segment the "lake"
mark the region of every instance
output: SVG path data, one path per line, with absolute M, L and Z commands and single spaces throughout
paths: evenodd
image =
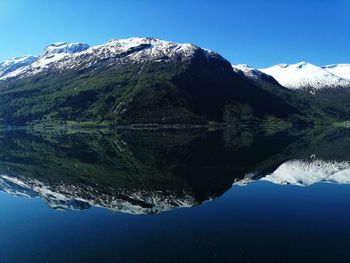
M 170 129 L 140 130 L 134 129 L 98 130 L 36 131 L 21 129 L 2 130 L 0 135 L 0 262 L 169 262 L 350 262 L 350 129 L 324 127 L 309 129 L 289 129 L 281 131 L 270 128 L 243 127 L 220 130 L 194 129 Z

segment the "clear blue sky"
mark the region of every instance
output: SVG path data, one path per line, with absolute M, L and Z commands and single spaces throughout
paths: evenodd
M 350 63 L 350 0 L 226 0 L 185 0 L 124 0 L 0 0 L 0 61 L 16 56 L 40 53 L 44 46 L 57 41 L 72 41 L 85 42 L 93 45 L 103 43 L 113 38 L 125 38 L 135 36 L 150 36 L 182 43 L 194 43 L 218 52 L 233 63 L 244 63 L 259 67 L 267 66 L 278 63 L 293 63 L 305 60 L 317 64 Z

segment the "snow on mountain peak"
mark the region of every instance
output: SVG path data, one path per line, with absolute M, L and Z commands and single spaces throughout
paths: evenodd
M 7 80 L 13 78 L 31 76 L 47 70 L 60 70 L 95 66 L 100 61 L 109 61 L 112 63 L 117 60 L 139 63 L 149 60 L 156 62 L 172 59 L 181 60 L 185 60 L 190 58 L 194 55 L 196 51 L 201 50 L 206 53 L 209 60 L 211 56 L 219 56 L 210 50 L 201 49 L 197 46 L 192 44 L 180 44 L 148 37 L 144 38 L 139 38 L 138 37 L 125 39 L 113 39 L 102 45 L 90 47 L 86 44 L 80 43 L 74 43 L 60 42 L 52 44 L 46 47 L 41 55 L 31 64 L 21 68 L 10 71 L 0 76 L 0 80 Z
M 65 53 L 66 54 L 72 54 L 84 51 L 89 48 L 89 45 L 84 43 L 74 43 L 62 42 L 58 42 L 50 45 L 45 48 L 41 56 L 43 57 L 52 55 L 57 54 Z
M 259 180 L 260 181 L 267 181 L 276 184 L 284 185 L 307 186 L 318 183 L 350 184 L 350 161 L 323 160 L 312 157 L 313 158 L 300 160 L 296 159 L 287 161 L 281 164 L 272 172 L 267 174 L 261 175 L 257 172 L 253 172 L 247 173 L 243 179 L 235 181 L 233 185 L 244 186 Z
M 285 68 L 289 66 L 288 64 L 277 64 L 276 67 Z
M 350 81 L 350 64 L 335 64 L 331 65 L 327 65 L 322 67 L 324 69 L 339 77 L 346 79 Z
M 278 82 L 271 76 L 261 71 L 246 64 L 240 64 L 236 65 L 232 65 L 234 71 L 239 73 L 243 73 L 243 75 L 259 85 L 265 86 L 274 85 L 278 85 Z
M 106 45 L 112 45 L 121 48 L 125 50 L 138 46 L 143 45 L 150 45 L 154 47 L 163 48 L 165 49 L 168 48 L 180 46 L 181 47 L 186 46 L 190 46 L 195 47 L 195 45 L 189 44 L 180 44 L 172 42 L 150 37 L 132 37 L 134 38 L 120 39 L 113 39 L 107 42 Z
M 266 75 L 260 71 L 259 70 L 252 67 L 246 64 L 238 64 L 236 65 L 232 65 L 234 71 L 237 72 L 241 72 L 247 77 L 251 79 L 256 80 L 260 79 L 263 76 L 261 75 Z
M 56 184 L 48 184 L 37 179 L 33 179 L 20 176 L 11 176 L 4 174 L 0 174 L 0 191 L 13 195 L 28 198 L 41 197 L 47 204 L 50 208 L 61 210 L 77 210 L 86 209 L 92 207 L 98 207 L 108 209 L 112 211 L 137 215 L 144 214 L 152 214 L 172 210 L 177 208 L 194 206 L 200 203 L 191 192 L 184 192 L 180 195 L 176 192 L 170 192 L 154 191 L 139 189 L 135 189 L 131 190 L 127 188 L 113 189 L 107 193 L 99 189 L 78 184 L 66 184 L 62 183 Z
M 0 77 L 2 77 L 2 76 L 18 69 L 29 65 L 36 61 L 37 57 L 33 56 L 25 56 L 23 57 L 13 58 L 3 62 L 0 62 Z
M 300 62 L 294 65 L 298 68 L 302 68 L 307 66 L 311 66 L 312 68 L 313 65 L 304 61 Z
M 320 182 L 334 183 L 343 184 L 350 184 L 350 162 L 346 162 L 315 160 L 310 161 L 300 160 L 292 160 L 284 163 L 279 166 L 273 173 L 269 174 L 260 180 L 269 181 L 276 184 L 289 184 L 301 186 L 305 186 Z
M 135 37 L 126 39 L 113 39 L 102 45 L 91 47 L 87 44 L 79 43 L 58 42 L 50 45 L 45 48 L 40 56 L 36 57 L 32 56 L 28 56 L 20 58 L 16 58 L 0 63 L 0 80 L 7 80 L 13 78 L 20 78 L 34 75 L 43 72 L 54 70 L 74 69 L 100 66 L 99 61 L 105 61 L 105 63 L 113 63 L 117 61 L 124 62 L 142 63 L 148 60 L 155 62 L 160 62 L 170 60 L 182 61 L 191 58 L 199 50 L 206 53 L 208 59 L 219 55 L 207 49 L 201 49 L 197 46 L 192 44 L 179 44 L 172 42 L 149 37 Z M 258 82 L 270 83 L 274 79 L 283 86 L 290 89 L 304 89 L 312 91 L 327 88 L 335 88 L 350 87 L 350 64 L 331 65 L 320 67 L 314 65 L 303 61 L 295 64 L 280 64 L 267 68 L 259 70 L 244 64 L 232 66 L 234 71 L 242 73 L 246 77 Z
M 233 65 L 233 68 L 236 68 L 241 70 L 244 71 L 256 70 L 256 69 L 252 67 L 247 64 L 236 64 L 238 65 Z
M 172 42 L 149 37 L 133 37 L 135 38 L 121 39 L 115 39 L 111 40 L 105 44 L 100 46 L 94 47 L 91 52 L 97 51 L 97 53 L 102 52 L 102 56 L 113 54 L 113 55 L 122 54 L 126 52 L 130 52 L 129 59 L 136 61 L 142 61 L 146 59 L 160 60 L 165 57 L 173 57 L 178 55 L 184 58 L 191 57 L 194 53 L 199 47 L 195 45 L 191 44 L 180 44 Z M 212 51 L 205 51 L 209 53 Z
M 238 69 L 245 72 L 249 72 L 254 71 L 259 72 L 259 70 L 250 66 L 251 65 L 245 64 L 236 64 L 238 65 L 232 65 L 232 66 L 234 69 Z
M 292 89 L 302 89 L 319 90 L 325 88 L 335 88 L 350 87 L 350 81 L 342 78 L 330 72 L 325 69 L 309 63 L 305 62 L 300 62 L 296 64 L 281 64 L 273 66 L 269 68 L 261 69 L 261 71 L 273 77 L 283 86 Z
M 0 63 L 0 80 L 4 80 L 20 76 L 26 76 L 30 73 L 31 74 L 35 74 L 49 67 L 55 62 L 61 61 L 70 56 L 77 53 L 82 52 L 88 49 L 89 45 L 82 43 L 77 43 L 59 42 L 50 45 L 45 48 L 41 55 L 37 57 L 31 56 L 27 56 L 19 58 L 11 59 L 4 62 Z
M 30 73 L 35 74 L 50 67 L 57 62 L 64 61 L 72 56 L 72 55 L 80 53 L 87 50 L 90 46 L 84 43 L 73 43 L 63 42 L 59 42 L 50 45 L 45 48 L 43 52 L 39 57 L 37 61 L 34 62 L 31 66 Z

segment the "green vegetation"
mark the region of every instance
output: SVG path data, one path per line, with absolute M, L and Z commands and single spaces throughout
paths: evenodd
M 225 105 L 223 120 L 225 123 L 230 124 L 238 124 L 250 121 L 253 117 L 253 111 L 250 105 L 243 104 L 237 103 L 233 103 L 235 104 L 231 104 Z

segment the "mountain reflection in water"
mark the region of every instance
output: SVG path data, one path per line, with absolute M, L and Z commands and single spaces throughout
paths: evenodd
M 77 210 L 98 207 L 106 208 L 116 212 L 135 214 L 152 214 L 183 207 L 191 207 L 220 196 L 233 186 L 244 185 L 260 180 L 268 181 L 279 184 L 291 184 L 304 186 L 319 182 L 341 183 L 350 184 L 350 154 L 346 148 L 350 141 L 350 133 L 347 129 L 311 130 L 289 130 L 272 133 L 267 130 L 244 128 L 212 131 L 200 130 L 136 130 L 90 131 L 71 133 L 36 133 L 22 130 L 2 131 L 0 141 L 0 190 L 9 194 L 28 198 L 41 197 L 51 208 L 65 210 Z

